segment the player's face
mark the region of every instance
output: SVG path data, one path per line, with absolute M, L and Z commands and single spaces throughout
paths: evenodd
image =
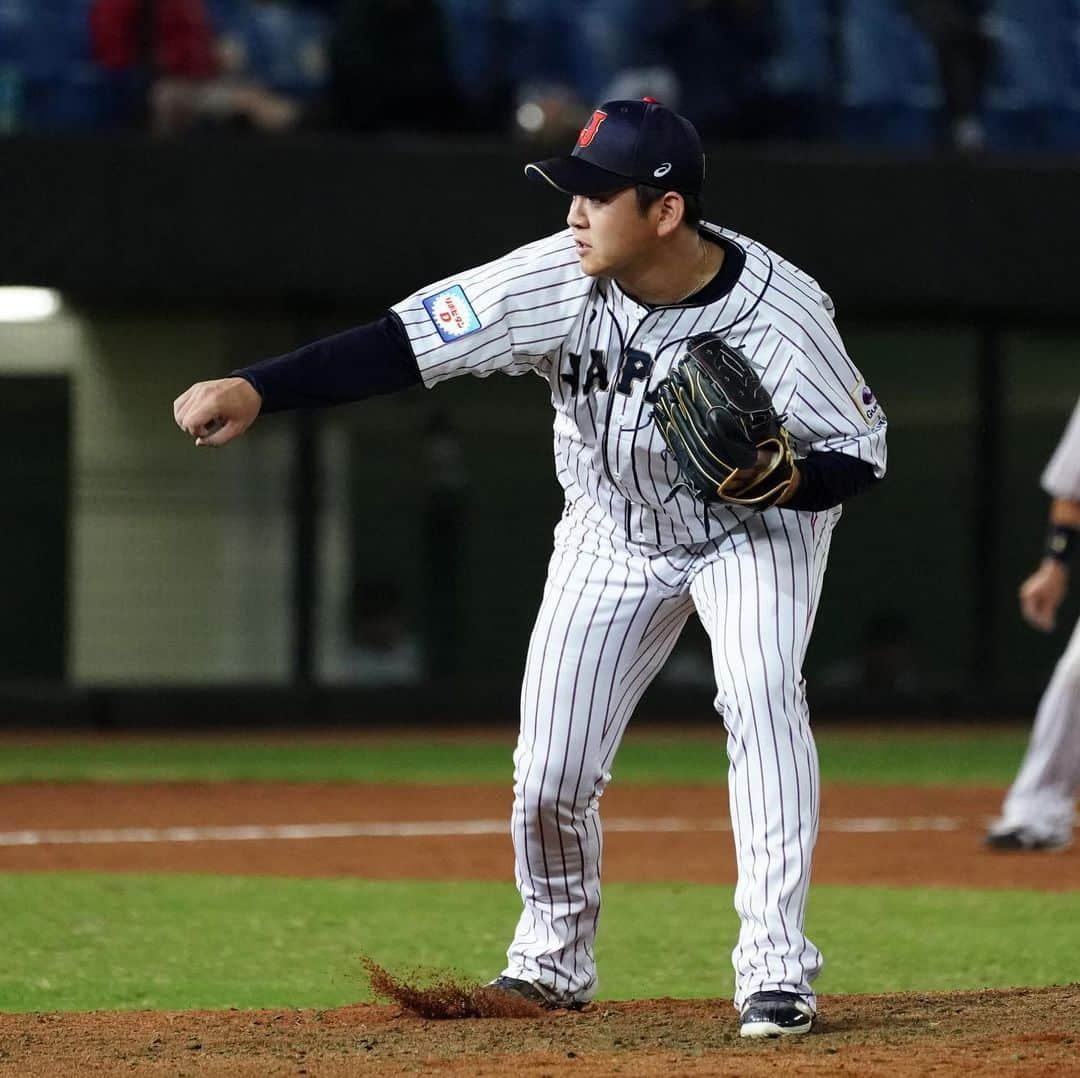
M 575 239 L 582 271 L 589 276 L 599 275 L 617 277 L 631 274 L 641 269 L 651 256 L 657 242 L 657 231 L 651 215 L 641 215 L 634 189 L 626 189 L 615 194 L 595 197 L 577 195 L 572 198 L 567 220 Z

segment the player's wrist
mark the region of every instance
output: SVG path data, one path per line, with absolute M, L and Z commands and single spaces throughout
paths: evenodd
M 1043 550 L 1044 560 L 1054 562 L 1067 569 L 1070 567 L 1080 546 L 1080 529 L 1075 528 L 1061 523 L 1051 522 L 1047 529 Z
M 257 380 L 255 376 L 246 370 L 241 372 L 235 372 L 229 376 L 231 381 L 239 388 L 248 387 L 256 393 L 261 399 L 263 395 L 261 391 Z
M 792 473 L 786 489 L 776 504 L 780 506 L 784 505 L 794 496 L 801 486 L 802 478 L 797 461 L 792 461 Z

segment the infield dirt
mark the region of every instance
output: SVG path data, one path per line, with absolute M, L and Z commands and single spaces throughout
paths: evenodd
M 0 785 L 1 831 L 339 823 L 491 820 L 499 824 L 496 833 L 316 838 L 305 841 L 159 841 L 71 844 L 17 844 L 0 847 L 0 872 L 62 870 L 263 874 L 316 878 L 511 880 L 513 866 L 509 835 L 510 792 L 501 785 L 467 786 L 271 783 L 33 783 Z M 1017 888 L 1056 891 L 1080 889 L 1080 846 L 1057 854 L 1016 855 L 988 853 L 982 843 L 984 825 L 1000 806 L 1001 790 L 975 787 L 919 787 L 825 784 L 822 794 L 822 828 L 814 860 L 814 882 L 858 885 Z M 731 833 L 707 830 L 708 823 L 728 818 L 726 789 L 718 786 L 628 786 L 610 788 L 603 797 L 604 818 L 646 821 L 639 831 L 610 831 L 605 839 L 604 872 L 607 882 L 735 883 L 735 867 Z M 702 830 L 668 831 L 647 827 L 650 820 L 703 821 Z
M 660 1000 L 594 1004 L 580 1012 L 555 1012 L 539 1017 L 430 1021 L 410 1016 L 396 1006 L 366 1004 L 329 1011 L 253 1011 L 63 1015 L 0 1015 L 0 1071 L 33 1078 L 65 1078 L 84 1075 L 207 1076 L 238 1078 L 423 1074 L 520 1078 L 678 1075 L 732 1078 L 853 1075 L 868 1078 L 906 1078 L 918 1075 L 1047 1078 L 1080 1074 L 1080 985 L 1060 988 L 956 993 L 823 997 L 821 1021 L 811 1035 L 779 1041 L 742 1041 L 730 1002 L 722 1000 Z
M 457 1076 L 596 1076 L 715 1075 L 730 1078 L 855 1075 L 871 1078 L 922 1076 L 1080 1076 L 1080 984 L 1063 987 L 951 993 L 821 997 L 821 1017 L 812 1035 L 775 1042 L 743 1042 L 730 1000 L 649 1000 L 595 1003 L 581 1012 L 441 1021 L 417 1017 L 394 1004 L 364 1004 L 333 1010 L 47 1014 L 0 1014 L 0 1073 L 39 1078 L 91 1075 L 214 1076 L 218 1078 L 426 1074 Z M 302 823 L 337 821 L 503 818 L 510 808 L 505 788 L 261 784 L 31 784 L 0 786 L 0 814 L 6 830 Z M 1029 856 L 993 855 L 981 847 L 982 828 L 999 803 L 1001 790 L 829 785 L 822 794 L 823 829 L 814 866 L 817 882 L 1068 889 L 1080 887 L 1080 850 Z M 326 839 L 300 843 L 272 841 L 14 845 L 0 848 L 0 872 L 68 869 L 252 872 L 321 877 L 506 879 L 510 861 L 507 835 Z M 609 836 L 604 862 L 606 879 L 729 882 L 735 877 L 729 834 L 619 832 Z M 726 793 L 717 787 L 626 787 L 604 795 L 605 815 L 709 820 L 726 815 Z M 830 828 L 830 822 L 864 818 L 939 820 L 931 842 L 910 830 L 863 832 Z

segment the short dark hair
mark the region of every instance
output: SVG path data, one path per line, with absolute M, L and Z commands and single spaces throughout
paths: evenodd
M 684 202 L 684 214 L 683 223 L 688 227 L 696 230 L 704 218 L 704 202 L 702 196 L 698 195 L 686 194 L 681 192 Z M 640 214 L 645 215 L 654 203 L 664 196 L 667 190 L 653 185 L 643 184 L 635 184 L 634 189 Z

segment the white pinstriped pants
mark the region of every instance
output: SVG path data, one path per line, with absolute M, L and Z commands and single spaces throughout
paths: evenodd
M 1027 827 L 1042 839 L 1068 839 L 1072 834 L 1077 790 L 1080 786 L 1080 622 L 1078 622 L 1042 696 L 1024 759 L 1017 776 L 1004 801 L 1002 827 Z
M 838 509 L 816 514 L 772 510 L 751 519 L 742 529 L 713 542 L 657 553 L 599 536 L 569 515 L 558 526 L 542 604 L 531 637 L 522 694 L 512 821 L 517 881 L 524 905 L 504 974 L 543 984 L 565 1000 L 588 1000 L 598 986 L 592 946 L 599 916 L 602 837 L 599 804 L 618 745 L 636 704 L 669 655 L 687 618 L 696 609 L 711 641 L 717 688 L 716 705 L 727 728 L 729 798 L 738 868 L 735 904 L 742 925 L 733 956 L 736 1006 L 756 990 L 789 990 L 814 1001 L 811 983 L 823 964 L 819 950 L 804 936 L 803 925 L 819 811 L 819 771 L 801 674 Z

